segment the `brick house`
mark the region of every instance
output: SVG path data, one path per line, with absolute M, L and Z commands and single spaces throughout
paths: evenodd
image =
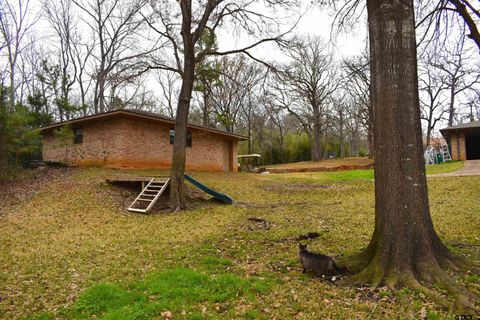
M 43 160 L 61 162 L 83 166 L 104 166 L 120 168 L 170 168 L 171 164 L 174 136 L 174 119 L 146 112 L 127 110 L 118 110 L 96 115 L 88 116 L 54 124 L 40 129 L 43 139 Z M 186 166 L 188 170 L 223 171 L 237 171 L 237 146 L 239 141 L 249 139 L 246 137 L 218 130 L 195 125 L 188 125 Z M 53 132 L 65 125 L 69 125 L 74 133 L 74 141 L 65 143 Z
M 439 130 L 448 142 L 453 160 L 469 160 L 480 159 L 480 121 L 473 121 L 468 123 L 463 123 L 459 125 L 449 127 Z

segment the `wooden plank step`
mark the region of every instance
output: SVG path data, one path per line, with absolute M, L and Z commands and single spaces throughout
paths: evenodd
M 129 174 L 118 174 L 116 175 L 110 175 L 106 177 L 105 178 L 106 181 L 115 183 L 116 182 L 150 182 L 153 178 L 155 182 L 156 181 L 164 182 L 168 180 L 168 178 L 166 177 L 156 176 L 158 177 L 150 176 L 137 176 Z
M 155 181 L 155 178 L 152 178 L 142 191 L 132 203 L 128 209 L 129 211 L 140 212 L 146 212 L 151 209 L 154 204 L 165 190 L 168 184 L 169 180 L 168 178 L 165 182 L 161 181 Z M 138 208 L 139 205 L 144 206 L 148 206 L 145 208 Z

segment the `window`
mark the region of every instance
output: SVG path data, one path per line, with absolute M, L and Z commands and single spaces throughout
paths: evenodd
M 82 144 L 83 142 L 83 132 L 82 128 L 77 128 L 75 129 L 74 130 L 74 144 Z
M 187 138 L 186 145 L 188 147 L 192 147 L 192 135 L 190 131 L 187 131 L 187 135 L 186 140 Z M 169 132 L 169 136 L 170 144 L 174 144 L 174 142 L 175 130 L 170 130 Z
M 186 146 L 188 147 L 192 147 L 192 135 L 190 131 L 187 131 L 187 137 Z

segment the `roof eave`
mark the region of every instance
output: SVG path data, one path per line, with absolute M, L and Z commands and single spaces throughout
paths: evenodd
M 69 120 L 57 123 L 38 129 L 40 133 L 50 130 L 54 129 L 59 128 L 65 125 L 73 125 L 78 123 L 82 123 L 87 121 L 106 118 L 121 115 L 155 121 L 159 122 L 168 123 L 174 125 L 175 121 L 171 119 L 164 118 L 160 116 L 150 116 L 146 114 L 143 114 L 128 110 L 116 110 L 100 114 L 88 116 L 76 119 Z M 244 141 L 249 139 L 249 137 L 244 136 L 226 132 L 223 131 L 191 124 L 187 124 L 187 128 L 196 129 L 202 131 L 210 132 L 210 133 L 239 140 Z

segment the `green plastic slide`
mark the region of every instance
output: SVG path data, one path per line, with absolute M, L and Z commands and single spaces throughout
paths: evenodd
M 184 175 L 185 179 L 192 184 L 201 190 L 219 200 L 225 203 L 229 204 L 233 204 L 233 199 L 229 196 L 226 194 L 218 192 L 206 186 L 188 175 Z

